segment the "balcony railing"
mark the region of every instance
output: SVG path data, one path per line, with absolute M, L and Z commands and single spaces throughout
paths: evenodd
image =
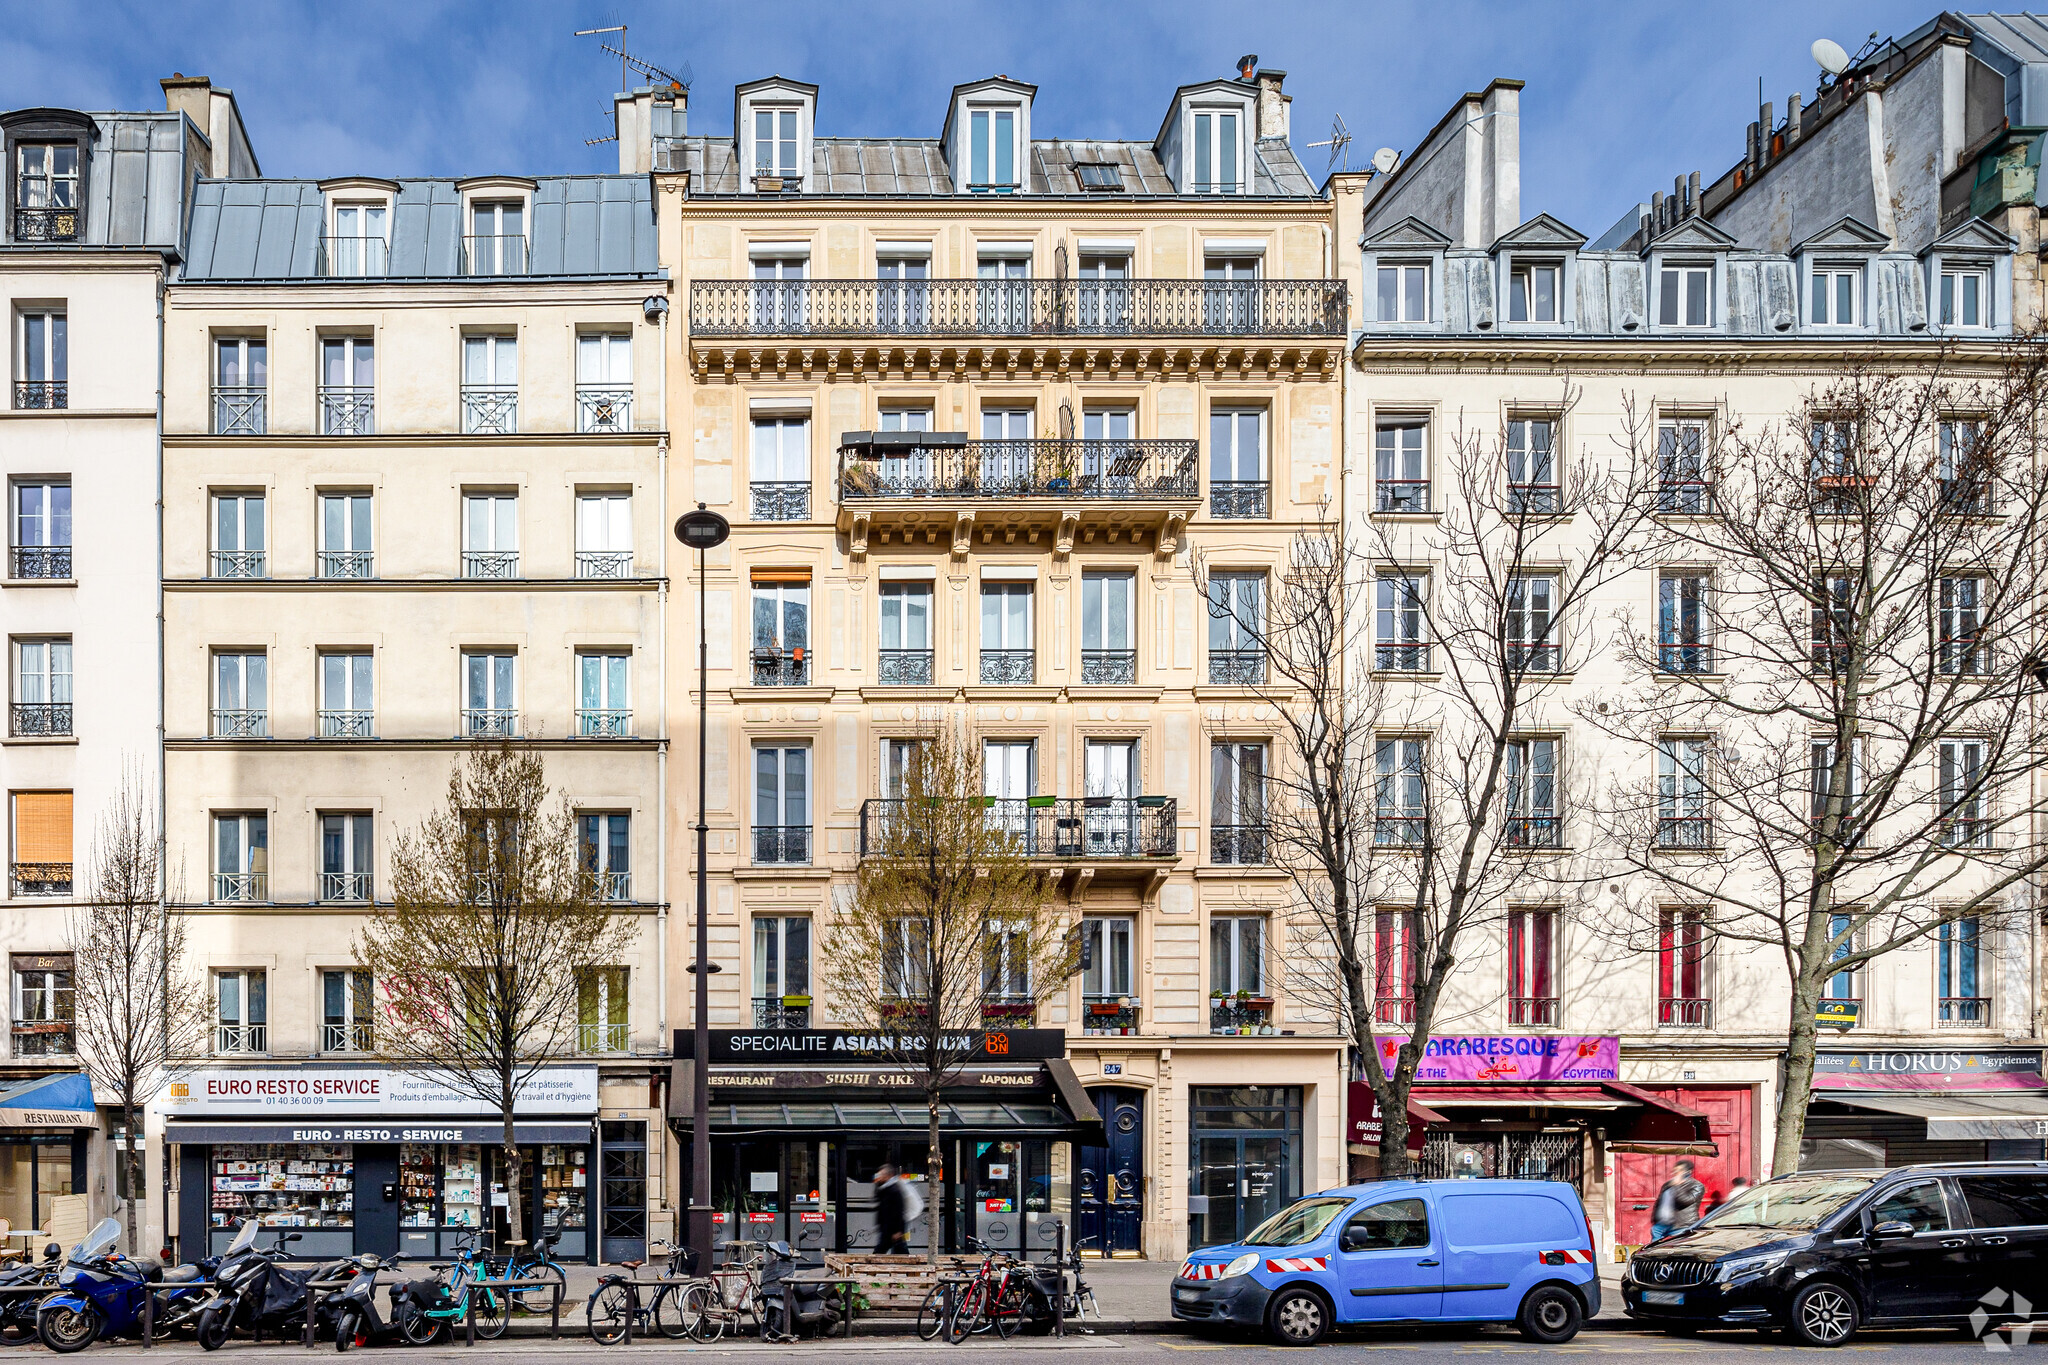
M 1083 1033 L 1093 1035 L 1133 1035 L 1140 1031 L 1141 1006 L 1137 1000 L 1127 997 L 1105 996 L 1089 996 L 1084 999 L 1081 1024 Z
M 1431 509 L 1430 485 L 1428 480 L 1401 480 L 1377 479 L 1375 510 L 1382 513 L 1413 514 L 1428 513 Z
M 1988 1028 L 1991 1021 L 1991 999 L 1987 997 L 1940 997 L 1937 1026 L 1947 1028 Z
M 329 1021 L 322 1024 L 321 1051 L 329 1053 L 367 1053 L 375 1050 L 373 1025 L 368 1022 L 339 1022 Z
M 984 997 L 979 1011 L 982 1026 L 986 1029 L 1017 1028 L 1030 1028 L 1035 1020 L 1036 1001 L 1026 994 L 992 993 Z
M 324 579 L 369 579 L 374 577 L 374 553 L 367 550 L 320 550 L 317 556 L 318 575 Z
M 1713 846 L 1712 819 L 1702 816 L 1659 816 L 1656 847 L 1668 849 L 1705 849 Z
M 626 738 L 632 735 L 632 711 L 627 709 L 578 708 L 575 714 L 578 737 L 611 738 Z
M 597 579 L 627 579 L 633 577 L 633 552 L 629 550 L 580 550 L 575 553 L 576 576 L 580 578 Z
M 1211 997 L 1209 1030 L 1210 1034 L 1239 1035 L 1269 1033 L 1272 1029 L 1273 1000 L 1260 997 Z
M 1380 846 L 1407 847 L 1421 847 L 1427 836 L 1428 816 L 1424 814 L 1398 814 L 1382 813 L 1376 815 L 1374 821 L 1374 843 Z
M 1555 997 L 1528 997 L 1516 996 L 1509 999 L 1509 1022 L 1511 1026 L 1546 1027 L 1557 1027 L 1560 1017 L 1560 1000 Z
M 1504 841 L 1509 847 L 1528 848 L 1557 848 L 1561 846 L 1562 822 L 1558 815 L 1553 813 L 1532 815 L 1509 815 L 1504 824 Z
M 261 902 L 267 900 L 267 873 L 246 873 L 215 873 L 213 879 L 213 901 L 218 902 Z
M 1171 797 L 1028 798 L 982 798 L 987 824 L 1013 838 L 1022 857 L 1058 861 L 1175 860 L 1178 856 L 1177 802 Z M 907 822 L 904 798 L 873 798 L 863 803 L 860 856 L 879 856 L 916 838 L 916 826 Z
M 1211 858 L 1213 863 L 1220 865 L 1261 866 L 1270 861 L 1269 830 L 1263 825 L 1211 826 Z
M 75 207 L 50 207 L 16 208 L 14 218 L 14 240 L 18 243 L 38 241 L 74 241 L 79 237 L 83 224 L 82 210 Z
M 320 709 L 317 715 L 320 738 L 368 739 L 374 736 L 373 711 L 366 709 Z
M 1709 481 L 1698 479 L 1667 479 L 1658 482 L 1656 510 L 1661 514 L 1674 515 L 1710 515 L 1714 509 L 1713 486 Z
M 1987 478 L 1953 478 L 1942 478 L 1938 482 L 1939 510 L 1943 513 L 1960 516 L 1990 516 L 1996 512 L 1992 485 Z
M 1705 644 L 1683 643 L 1661 643 L 1659 647 L 1658 669 L 1666 674 L 1703 675 L 1713 673 L 1713 657 L 1711 647 Z
M 1510 515 L 1525 516 L 1554 515 L 1560 512 L 1562 504 L 1560 487 L 1554 484 L 1532 483 L 1511 483 L 1508 487 L 1507 509 Z
M 595 386 L 579 385 L 577 392 L 578 431 L 586 433 L 621 433 L 631 431 L 631 387 Z
M 519 712 L 515 709 L 493 708 L 463 708 L 461 714 L 462 736 L 466 738 L 513 738 L 519 735 Z
M 582 1054 L 604 1054 L 621 1053 L 627 1050 L 630 1030 L 626 1024 L 579 1024 L 577 1032 L 577 1051 Z
M 600 900 L 609 903 L 629 903 L 632 899 L 631 871 L 615 871 L 607 870 L 596 873 L 596 894 Z
M 466 550 L 462 554 L 462 577 L 472 579 L 512 580 L 519 577 L 519 555 L 517 551 L 492 550 L 488 551 Z
M 1376 1022 L 1388 1024 L 1411 1024 L 1415 1022 L 1417 1006 L 1415 998 L 1411 995 L 1379 995 L 1373 1001 L 1373 1014 Z
M 782 481 L 778 482 L 754 482 L 750 484 L 750 515 L 752 520 L 781 522 L 806 521 L 810 516 L 810 484 L 806 481 Z
M 1264 649 L 1240 649 L 1236 650 L 1211 650 L 1208 657 L 1209 667 L 1209 684 L 1219 686 L 1256 686 L 1266 682 L 1267 658 Z
M 374 404 L 374 389 L 370 386 L 323 386 L 319 393 L 321 432 L 326 435 L 365 436 L 375 433 Z
M 267 557 L 264 551 L 216 551 L 211 552 L 210 577 L 222 579 L 260 579 L 267 576 Z
M 319 275 L 330 278 L 381 277 L 388 273 L 388 244 L 383 237 L 355 236 L 327 236 L 320 238 Z
M 1658 999 L 1658 1025 L 1662 1027 L 1707 1029 L 1712 1027 L 1712 1000 L 1707 998 L 1667 997 Z
M 57 546 L 15 546 L 11 552 L 11 576 L 17 579 L 44 579 L 67 580 L 73 576 L 73 558 L 71 545 Z
M 20 1057 L 58 1057 L 75 1055 L 75 1023 L 70 1020 L 18 1020 L 11 1026 L 15 1056 Z
M 752 996 L 753 1027 L 757 1029 L 778 1030 L 806 1030 L 810 1028 L 811 1004 L 809 995 Z
M 215 1052 L 219 1054 L 260 1054 L 267 1051 L 267 1026 L 263 1024 L 235 1024 L 221 1023 L 216 1026 Z
M 267 711 L 263 709 L 233 708 L 215 708 L 212 712 L 212 737 L 239 739 L 267 737 Z
M 979 652 L 979 678 L 983 684 L 1026 685 L 1033 683 L 1035 676 L 1035 653 L 1029 649 L 984 649 Z
M 1941 674 L 1949 676 L 1980 676 L 1990 673 L 1991 651 L 1981 633 L 1974 633 L 1955 638 L 1943 638 L 1939 643 L 1938 667 Z
M 509 385 L 464 385 L 461 390 L 463 432 L 470 434 L 513 434 L 517 432 L 517 388 Z
M 1993 825 L 1991 819 L 1980 816 L 1946 816 L 1940 822 L 1940 842 L 1944 847 L 1981 847 L 1990 845 Z
M 1046 439 L 972 440 L 962 433 L 904 432 L 848 432 L 841 445 L 838 482 L 842 501 L 919 497 L 981 499 L 1043 498 L 1122 501 L 1199 499 L 1197 443 L 1190 440 L 1107 441 Z
M 68 736 L 73 733 L 73 707 L 71 703 L 13 703 L 10 707 L 10 733 L 17 737 L 47 737 Z
M 784 650 L 768 648 L 754 650 L 751 656 L 753 685 L 764 687 L 792 687 L 809 685 L 810 652 L 806 647 L 799 646 Z
M 529 273 L 527 239 L 520 234 L 466 235 L 463 240 L 463 270 L 466 275 L 477 276 L 522 275 Z
M 17 897 L 70 896 L 73 891 L 73 864 L 69 862 L 15 862 L 10 864 L 10 896 Z
M 1426 672 L 1430 670 L 1431 646 L 1424 643 L 1404 642 L 1391 644 L 1379 644 L 1375 646 L 1375 668 L 1384 671 L 1409 672 Z
M 13 388 L 13 407 L 18 410 L 62 410 L 68 408 L 68 381 L 15 381 Z
M 1136 681 L 1136 651 L 1127 650 L 1083 650 L 1081 658 L 1081 684 L 1130 684 Z
M 320 877 L 320 901 L 325 902 L 367 902 L 372 900 L 370 874 L 357 872 L 321 872 Z
M 1269 515 L 1269 484 L 1264 481 L 1211 481 L 1211 517 L 1218 519 L 1263 519 Z
M 214 433 L 218 435 L 250 436 L 267 434 L 267 389 L 262 386 L 237 386 L 217 385 L 212 389 Z
M 1345 335 L 1347 288 L 1338 280 L 1284 279 L 1249 281 L 1150 279 L 1116 282 L 1112 293 L 1103 286 L 1069 279 L 891 281 L 868 279 L 810 279 L 802 280 L 708 280 L 692 283 L 690 328 L 693 338 L 768 336 L 855 337 L 878 336 L 947 337 L 1015 336 L 1212 337 Z
M 899 650 L 882 649 L 878 655 L 878 683 L 885 685 L 931 685 L 934 674 L 934 655 L 932 650 Z
M 807 825 L 773 826 L 758 826 L 753 827 L 753 863 L 757 865 L 808 865 L 811 860 L 811 827 Z

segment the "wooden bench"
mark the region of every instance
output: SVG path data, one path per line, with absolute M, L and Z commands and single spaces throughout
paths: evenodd
M 951 1256 L 941 1257 L 936 1266 L 918 1255 L 827 1254 L 825 1261 L 827 1273 L 852 1279 L 872 1314 L 902 1313 L 915 1314 L 942 1275 L 969 1275 L 979 1260 Z

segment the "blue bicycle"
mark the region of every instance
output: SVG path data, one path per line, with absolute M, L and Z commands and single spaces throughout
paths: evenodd
M 513 1249 L 503 1262 L 492 1261 L 491 1270 L 493 1277 L 508 1280 L 550 1280 L 554 1285 L 507 1291 L 515 1307 L 527 1313 L 544 1313 L 552 1310 L 558 1290 L 566 1301 L 567 1272 L 551 1255 L 559 1239 L 559 1232 L 539 1236 L 529 1248 L 522 1242 L 507 1243 Z
M 437 1341 L 467 1318 L 474 1298 L 476 1337 L 488 1340 L 503 1336 L 509 1321 L 509 1304 L 504 1291 L 475 1287 L 473 1281 L 492 1278 L 487 1256 L 476 1248 L 473 1233 L 456 1253 L 452 1267 L 436 1267 L 436 1278 L 389 1287 L 394 1321 L 408 1344 L 427 1345 Z

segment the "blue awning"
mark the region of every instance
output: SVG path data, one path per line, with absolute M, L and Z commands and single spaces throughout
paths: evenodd
M 0 1128 L 62 1128 L 97 1127 L 98 1117 L 89 1077 L 81 1072 L 65 1072 L 0 1084 Z

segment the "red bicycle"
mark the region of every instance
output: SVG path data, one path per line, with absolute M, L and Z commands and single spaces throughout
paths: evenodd
M 993 1328 L 1000 1338 L 1007 1340 L 1029 1319 L 1029 1297 L 1024 1276 L 1018 1273 L 1022 1261 L 970 1238 L 967 1245 L 983 1253 L 982 1261 L 966 1285 L 945 1327 L 946 1339 L 955 1345 L 971 1334 L 984 1333 Z

